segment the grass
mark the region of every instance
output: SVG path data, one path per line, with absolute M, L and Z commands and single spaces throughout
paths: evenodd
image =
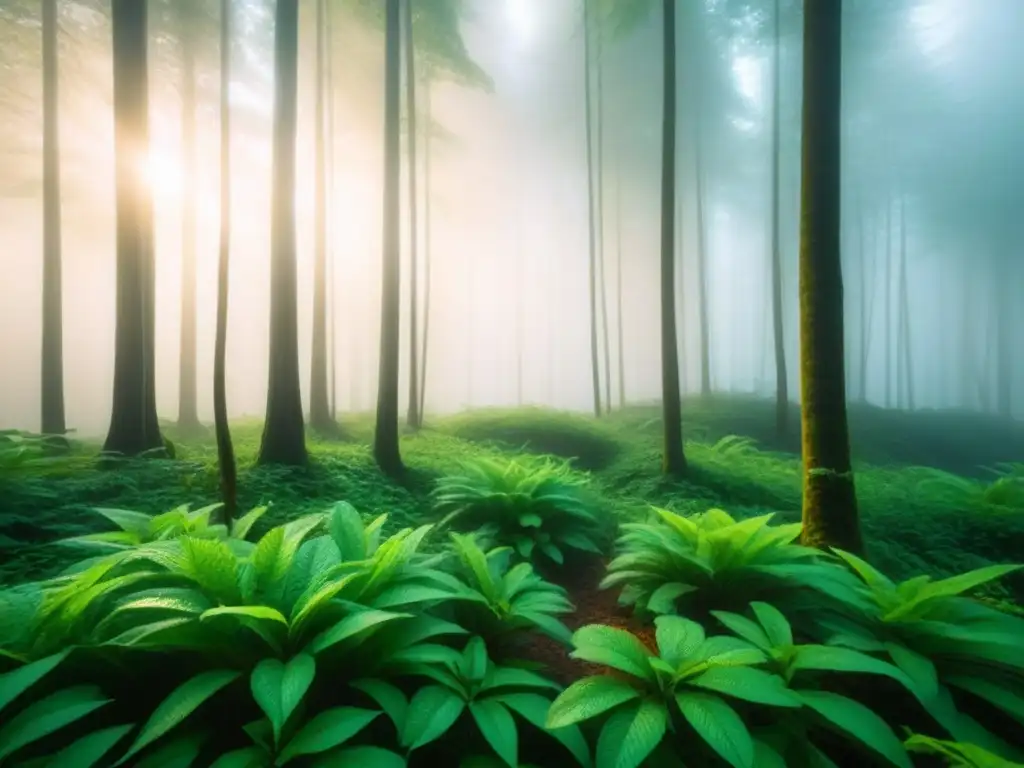
M 261 426 L 253 421 L 236 422 L 233 428 L 240 464 L 240 503 L 243 509 L 269 502 L 273 505 L 260 525 L 265 528 L 345 499 L 366 515 L 389 511 L 392 529 L 430 517 L 429 494 L 435 478 L 455 470 L 463 459 L 476 456 L 511 456 L 526 452 L 572 458 L 607 504 L 622 519 L 634 518 L 652 504 L 683 512 L 698 512 L 717 505 L 740 517 L 772 511 L 783 521 L 800 519 L 800 464 L 791 441 L 774 439 L 772 403 L 742 397 L 724 396 L 686 402 L 684 424 L 691 470 L 686 482 L 671 482 L 660 476 L 660 419 L 656 407 L 630 407 L 602 419 L 536 409 L 478 411 L 435 420 L 422 433 L 404 435 L 401 449 L 411 472 L 403 485 L 387 481 L 375 467 L 369 449 L 373 426 L 369 416 L 351 416 L 342 420 L 346 442 L 330 442 L 309 436 L 312 465 L 304 469 L 253 467 Z M 862 521 L 874 563 L 894 578 L 903 579 L 924 572 L 940 578 L 991 563 L 1019 560 L 1024 543 L 1024 508 L 985 502 L 985 485 L 993 480 L 982 467 L 1024 459 L 1024 424 L 1006 425 L 985 417 L 943 412 L 897 413 L 852 406 L 853 440 Z M 70 551 L 50 545 L 53 540 L 98 530 L 103 523 L 89 509 L 98 506 L 127 508 L 156 514 L 183 503 L 200 506 L 217 500 L 217 478 L 213 440 L 178 440 L 172 426 L 166 432 L 176 445 L 177 460 L 142 459 L 99 470 L 93 461 L 98 445 L 73 442 L 69 458 L 48 464 L 6 467 L 0 471 L 0 584 L 52 575 L 72 560 Z M 1024 595 L 1024 583 L 1008 580 L 1018 603 Z

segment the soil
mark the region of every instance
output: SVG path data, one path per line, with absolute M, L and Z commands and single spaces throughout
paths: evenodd
M 649 648 L 655 651 L 654 628 L 642 623 L 634 617 L 632 608 L 618 605 L 619 589 L 597 589 L 606 572 L 603 560 L 594 559 L 550 573 L 542 573 L 544 578 L 558 584 L 567 590 L 570 600 L 577 609 L 574 613 L 559 617 L 572 632 L 586 625 L 601 624 L 626 630 L 638 637 Z M 516 656 L 526 661 L 543 664 L 548 677 L 564 685 L 568 685 L 584 676 L 610 673 L 609 668 L 569 658 L 571 649 L 542 634 L 531 633 L 524 640 L 524 645 L 516 649 Z

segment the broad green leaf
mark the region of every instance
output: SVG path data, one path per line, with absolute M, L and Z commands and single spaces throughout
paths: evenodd
M 751 607 L 758 621 L 764 629 L 773 646 L 778 647 L 787 647 L 793 645 L 793 635 L 791 625 L 780 611 L 766 602 L 751 602 Z
M 573 658 L 614 668 L 643 680 L 654 681 L 654 677 L 647 660 L 653 655 L 636 636 L 625 630 L 603 625 L 593 624 L 582 627 L 573 634 L 572 640 L 575 650 L 569 655 Z
M 924 699 L 929 700 L 938 695 L 939 685 L 938 674 L 934 664 L 930 659 L 902 645 L 895 643 L 886 643 L 885 647 L 896 666 L 902 671 L 917 690 L 918 695 Z
M 638 768 L 658 746 L 666 733 L 668 722 L 668 713 L 664 702 L 643 699 L 638 704 L 619 709 L 610 716 L 601 730 L 596 749 L 596 768 Z
M 302 653 L 289 660 L 286 664 L 276 659 L 263 659 L 252 672 L 250 683 L 254 699 L 268 717 L 272 725 L 275 743 L 280 743 L 281 732 L 288 719 L 298 706 L 312 683 L 316 672 L 315 660 L 307 654 Z
M 246 539 L 252 527 L 264 514 L 268 508 L 267 506 L 261 506 L 252 509 L 241 517 L 231 522 L 231 537 L 239 539 Z
M 900 670 L 890 664 L 855 650 L 841 647 L 809 644 L 799 646 L 790 667 L 792 671 L 809 670 L 832 672 L 846 672 L 885 675 L 905 684 L 907 680 Z
M 995 682 L 978 677 L 971 677 L 960 675 L 948 675 L 943 678 L 944 683 L 968 692 L 1001 709 L 1024 726 L 1024 696 L 1016 692 L 1007 684 L 1001 685 Z
M 562 686 L 543 676 L 529 670 L 515 667 L 499 667 L 491 666 L 484 680 L 479 687 L 479 693 L 493 691 L 499 688 L 511 687 L 544 689 L 558 691 L 562 690 Z
M 656 631 L 656 641 L 661 658 L 674 669 L 678 669 L 705 641 L 705 632 L 700 624 L 677 616 L 660 616 L 655 619 Z
M 320 753 L 341 745 L 359 733 L 381 714 L 379 711 L 353 707 L 340 706 L 323 711 L 307 722 L 302 728 L 287 744 L 279 756 L 277 764 L 282 765 L 299 756 Z
M 267 754 L 260 746 L 250 746 L 221 755 L 209 768 L 261 768 L 267 764 L 268 760 Z
M 15 716 L 6 721 L 0 731 L 0 761 L 27 745 L 31 744 L 77 721 L 111 701 L 97 686 L 83 685 L 60 690 L 31 704 Z
M 696 591 L 696 587 L 688 584 L 677 582 L 670 582 L 660 586 L 652 592 L 647 602 L 647 609 L 653 613 L 660 614 L 669 614 L 676 610 L 676 600 L 683 595 Z
M 350 561 L 361 560 L 367 556 L 363 522 L 359 513 L 350 503 L 342 501 L 335 504 L 328 515 L 328 527 L 330 534 L 341 554 L 342 561 Z
M 912 764 L 901 742 L 881 718 L 862 704 L 846 697 L 826 691 L 799 691 L 798 695 L 805 705 L 811 708 L 832 725 L 841 731 L 851 736 L 899 768 L 912 768 Z
M 786 761 L 775 748 L 763 741 L 755 739 L 755 765 L 759 768 L 787 768 Z
M 557 729 L 591 719 L 626 702 L 640 697 L 640 692 L 635 688 L 624 681 L 607 676 L 590 676 L 574 682 L 559 695 L 551 705 L 547 716 L 546 725 L 547 729 Z
M 401 735 L 401 745 L 410 750 L 415 750 L 439 738 L 451 728 L 463 712 L 467 703 L 450 689 L 435 685 L 430 685 L 419 689 L 410 701 L 404 728 Z
M 369 678 L 353 681 L 350 686 L 366 694 L 377 704 L 392 721 L 397 731 L 401 733 L 404 725 L 408 709 L 408 701 L 402 691 L 391 683 L 377 679 Z
M 105 517 L 124 531 L 134 533 L 142 539 L 148 538 L 152 516 L 135 511 L 113 508 L 93 508 L 93 511 Z
M 687 680 L 687 684 L 755 703 L 776 706 L 800 708 L 801 702 L 786 686 L 785 682 L 778 676 L 759 669 L 742 667 L 714 667 L 695 677 Z
M 203 730 L 185 732 L 150 748 L 145 756 L 132 763 L 132 768 L 193 768 L 205 742 L 209 739 L 210 732 Z
M 506 708 L 496 700 L 487 698 L 469 702 L 469 711 L 486 741 L 510 768 L 518 768 L 518 732 L 513 717 Z
M 66 659 L 70 651 L 66 650 L 37 660 L 19 667 L 0 676 L 0 711 L 22 694 Z
M 116 765 L 122 765 L 147 746 L 168 732 L 182 722 L 200 706 L 222 689 L 237 679 L 241 673 L 231 670 L 211 670 L 194 676 L 171 692 L 156 708 L 143 727 L 129 750 Z
M 201 621 L 223 616 L 243 617 L 263 621 L 270 621 L 288 626 L 288 619 L 277 610 L 268 606 L 254 605 L 256 606 L 219 606 L 203 612 L 199 617 Z
M 471 537 L 451 532 L 450 536 L 455 544 L 457 553 L 459 557 L 472 574 L 477 586 L 489 601 L 496 602 L 500 599 L 498 588 L 488 566 L 486 557 L 484 553 Z
M 771 649 L 772 644 L 763 628 L 746 617 L 735 613 L 720 611 L 711 611 L 711 615 L 737 636 L 749 642 L 764 651 Z
M 755 748 L 750 732 L 737 713 L 718 696 L 687 691 L 676 695 L 676 700 L 685 719 L 703 740 L 724 760 L 734 768 L 754 768 Z
M 460 671 L 463 677 L 472 684 L 477 684 L 483 681 L 487 673 L 490 662 L 486 646 L 483 639 L 478 636 L 473 636 L 468 642 L 460 660 Z
M 865 561 L 854 554 L 833 548 L 832 552 L 839 557 L 862 578 L 869 588 L 881 592 L 895 592 L 897 586 L 883 574 Z
M 338 768 L 342 766 L 350 766 L 361 768 L 406 768 L 408 762 L 401 756 L 385 749 L 374 746 L 357 746 L 344 748 L 324 754 L 310 760 L 308 764 L 311 768 Z
M 498 701 L 539 729 L 547 730 L 546 722 L 551 703 L 546 697 L 535 693 L 498 694 L 494 699 Z M 550 735 L 564 745 L 574 757 L 578 764 L 587 768 L 591 765 L 589 745 L 577 726 L 571 725 L 557 728 L 549 731 Z
M 318 654 L 342 642 L 374 631 L 384 624 L 398 620 L 411 618 L 411 614 L 380 611 L 370 609 L 351 614 L 318 635 L 311 641 L 308 647 L 308 651 L 314 654 Z
M 905 602 L 895 609 L 883 616 L 883 621 L 896 621 L 913 612 L 920 604 L 937 599 L 956 596 L 989 582 L 1000 578 L 1024 567 L 1020 565 L 992 565 L 929 584 L 926 588 L 922 589 L 914 599 Z
M 110 727 L 90 733 L 80 738 L 49 759 L 47 763 L 47 768 L 92 768 L 119 742 L 133 729 L 134 725 L 129 724 Z

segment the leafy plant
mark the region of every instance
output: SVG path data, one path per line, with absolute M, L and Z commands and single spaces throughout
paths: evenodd
M 871 599 L 867 607 L 852 621 L 832 618 L 828 623 L 834 632 L 832 643 L 888 657 L 909 678 L 911 690 L 928 711 L 957 741 L 974 743 L 999 754 L 1010 755 L 1014 751 L 966 714 L 958 711 L 951 691 L 985 702 L 1024 727 L 1024 655 L 1019 651 L 1024 632 L 1024 620 L 963 596 L 967 592 L 1021 568 L 1016 565 L 994 565 L 937 581 L 924 574 L 897 584 L 856 555 L 836 551 L 863 580 L 865 594 Z
M 471 536 L 451 533 L 452 545 L 462 566 L 459 574 L 463 585 L 458 592 L 458 622 L 493 641 L 528 630 L 537 630 L 566 645 L 571 643 L 571 631 L 556 617 L 571 613 L 573 608 L 564 589 L 541 578 L 527 562 L 511 565 L 512 550 L 506 546 L 485 552 Z
M 571 550 L 600 554 L 601 525 L 597 508 L 585 491 L 584 482 L 573 475 L 567 464 L 547 460 L 541 461 L 480 459 L 463 464 L 461 473 L 440 478 L 433 493 L 436 510 L 444 515 L 439 526 L 475 531 L 482 537 L 499 546 L 512 546 L 519 556 L 527 560 L 542 557 L 560 565 L 564 563 L 566 551 Z
M 1020 768 L 1024 764 L 1011 762 L 997 756 L 973 744 L 945 741 L 922 735 L 916 734 L 909 737 L 905 742 L 906 749 L 913 753 L 940 756 L 946 758 L 951 768 Z
M 610 667 L 615 674 L 589 676 L 572 684 L 552 703 L 546 723 L 553 730 L 607 715 L 597 743 L 596 768 L 637 768 L 672 734 L 671 746 L 684 747 L 689 741 L 679 731 L 687 726 L 719 757 L 736 768 L 752 768 L 764 746 L 756 742 L 733 704 L 745 701 L 773 708 L 799 708 L 802 700 L 787 688 L 782 677 L 757 668 L 768 661 L 766 653 L 744 640 L 728 636 L 707 637 L 700 624 L 677 616 L 661 616 L 656 619 L 657 654 L 628 631 L 600 625 L 587 625 L 573 634 L 573 658 Z
M 404 672 L 429 678 L 434 683 L 419 689 L 405 707 L 392 707 L 390 714 L 400 732 L 402 745 L 411 753 L 443 737 L 465 713 L 469 714 L 482 737 L 505 765 L 515 768 L 519 766 L 519 738 L 515 715 L 543 731 L 551 700 L 551 691 L 559 691 L 558 685 L 530 671 L 521 668 L 498 666 L 489 658 L 486 645 L 481 637 L 472 637 L 461 653 L 443 646 L 435 646 L 427 654 L 425 646 L 404 665 Z M 590 766 L 590 754 L 586 743 L 578 729 L 570 727 L 551 733 L 573 756 L 580 765 Z
M 691 615 L 703 615 L 708 609 L 742 609 L 751 601 L 759 598 L 780 606 L 787 615 L 816 617 L 844 603 L 855 603 L 860 596 L 857 581 L 840 564 L 816 550 L 795 543 L 802 525 L 770 525 L 771 514 L 738 521 L 717 508 L 691 518 L 663 509 L 654 508 L 655 518 L 652 522 L 623 524 L 618 544 L 619 555 L 608 565 L 608 574 L 601 583 L 601 589 L 623 586 L 619 602 L 657 615 L 685 611 Z
M 941 496 L 962 509 L 987 511 L 1006 510 L 1024 511 L 1024 463 L 1003 463 L 986 469 L 994 478 L 988 482 L 960 476 L 934 468 L 921 468 L 929 475 L 917 485 L 921 491 Z

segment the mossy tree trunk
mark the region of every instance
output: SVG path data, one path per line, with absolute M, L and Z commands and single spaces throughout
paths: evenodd
M 400 124 L 401 0 L 386 0 L 384 154 L 383 232 L 381 322 L 376 423 L 373 452 L 377 465 L 388 475 L 397 476 L 404 470 L 399 445 L 400 270 L 400 219 L 399 200 L 400 178 Z
M 62 435 L 66 432 L 63 357 L 62 259 L 60 156 L 59 129 L 58 0 L 42 0 L 43 111 L 43 270 L 41 383 L 41 432 L 50 435 Z
M 277 0 L 275 19 L 275 97 L 274 101 L 272 179 L 269 374 L 266 417 L 258 459 L 259 464 L 301 465 L 308 461 L 301 397 L 298 346 L 294 195 L 295 189 L 295 158 L 298 38 L 298 0 Z
M 840 239 L 841 0 L 806 0 L 804 10 L 804 50 L 802 146 L 801 229 L 799 264 L 801 407 L 803 458 L 803 542 L 814 547 L 837 547 L 857 553 L 863 551 L 850 453 L 845 395 L 843 292 Z
M 220 194 L 219 205 L 220 219 L 217 297 L 213 384 L 214 419 L 222 504 L 222 517 L 225 522 L 235 519 L 237 511 L 237 468 L 228 419 L 226 396 L 226 347 L 229 288 L 231 216 L 230 104 L 229 95 L 231 76 L 231 0 L 220 0 L 221 27 L 220 36 Z
M 661 306 L 660 310 L 661 334 L 663 427 L 664 435 L 663 471 L 668 476 L 678 477 L 684 474 L 687 467 L 682 438 L 679 361 L 675 300 L 675 253 L 676 143 L 677 114 L 676 105 L 676 17 L 675 0 L 663 0 L 663 93 L 661 183 L 661 271 L 660 278 Z
M 155 405 L 154 356 L 155 316 L 152 305 L 155 294 L 152 237 L 152 194 L 147 184 L 144 168 L 149 149 L 147 32 L 148 0 L 112 0 L 114 134 L 116 174 L 116 318 L 113 396 L 111 420 L 103 451 L 135 455 L 163 447 Z

